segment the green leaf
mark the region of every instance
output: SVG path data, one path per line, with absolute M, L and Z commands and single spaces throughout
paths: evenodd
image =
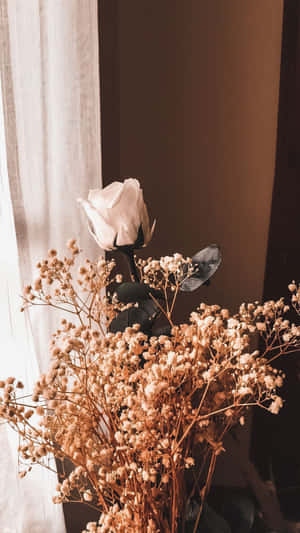
M 138 307 L 132 307 L 119 313 L 111 322 L 109 326 L 109 330 L 111 333 L 122 332 L 128 327 L 130 327 L 137 323 L 140 324 L 140 328 L 142 332 L 147 332 L 151 325 L 151 320 L 148 314 L 142 309 Z
M 202 514 L 198 525 L 196 533 L 232 533 L 230 527 L 223 517 L 219 515 L 210 507 L 205 503 L 204 504 Z M 193 533 L 196 520 L 196 509 L 193 509 L 192 513 L 193 517 L 193 520 L 187 520 L 185 527 L 186 533 Z
M 140 329 L 144 334 L 150 335 L 153 324 L 155 319 L 159 313 L 159 309 L 150 297 L 140 302 L 138 306 L 133 306 L 120 312 L 111 322 L 109 326 L 109 331 L 113 333 L 125 331 L 126 328 L 134 325 L 135 324 L 140 324 Z
M 190 276 L 183 280 L 180 286 L 180 290 L 186 292 L 191 292 L 197 289 L 202 285 L 207 283 L 220 266 L 222 260 L 221 255 L 220 249 L 218 245 L 213 244 L 197 252 L 192 258 L 192 263 L 195 269 L 194 273 Z
M 254 501 L 247 495 L 240 492 L 233 492 L 230 496 L 225 498 L 222 511 L 221 510 L 222 514 L 226 519 L 230 525 L 233 533 L 250 533 L 254 522 L 256 512 L 255 507 Z
M 116 293 L 119 301 L 123 303 L 130 303 L 139 302 L 148 299 L 151 294 L 156 298 L 161 298 L 162 296 L 160 292 L 148 286 L 147 284 L 135 282 L 125 282 L 118 286 Z

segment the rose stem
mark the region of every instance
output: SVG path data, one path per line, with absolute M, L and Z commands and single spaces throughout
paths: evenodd
M 134 257 L 134 253 L 132 248 L 129 249 L 125 251 L 124 249 L 124 254 L 126 255 L 129 265 L 129 269 L 132 280 L 133 280 L 138 283 L 140 282 L 140 280 L 137 268 L 135 262 Z

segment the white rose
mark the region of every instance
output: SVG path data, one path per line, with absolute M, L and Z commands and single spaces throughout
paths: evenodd
M 79 199 L 89 219 L 89 229 L 98 244 L 102 249 L 107 251 L 115 249 L 118 247 L 135 245 L 136 248 L 147 245 L 151 238 L 154 229 L 155 221 L 150 229 L 148 212 L 143 199 L 143 192 L 137 179 L 129 178 L 122 183 L 118 181 L 114 182 L 102 189 L 90 190 L 87 201 Z

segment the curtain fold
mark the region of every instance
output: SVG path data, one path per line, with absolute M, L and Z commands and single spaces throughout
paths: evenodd
M 48 310 L 32 309 L 28 315 L 19 313 L 21 287 L 33 280 L 36 261 L 46 256 L 48 248 L 55 248 L 64 255 L 66 241 L 72 237 L 77 238 L 86 255 L 95 258 L 100 253 L 90 238 L 76 201 L 79 196 L 86 196 L 89 189 L 101 187 L 100 108 L 97 9 L 97 0 L 69 2 L 58 0 L 0 0 L 0 59 L 3 103 L 1 149 L 1 236 L 9 245 L 1 265 L 1 273 L 6 281 L 2 286 L 1 309 L 5 319 L 1 324 L 1 334 L 11 365 L 0 359 L 0 377 L 13 373 L 25 381 L 29 391 L 35 378 L 47 369 L 49 361 L 48 346 L 51 333 L 58 327 L 58 318 Z M 6 478 L 1 477 L 0 525 L 8 533 L 39 533 L 48 532 L 63 533 L 65 529 L 61 507 L 52 505 L 52 497 L 57 480 L 54 475 L 37 467 L 23 480 L 18 481 L 16 474 L 15 438 L 1 425 L 0 440 L 3 446 L 9 445 L 9 453 L 0 455 L 0 468 L 5 468 Z M 37 493 L 41 504 L 37 505 Z
M 30 322 L 25 314 L 20 313 L 20 295 L 22 291 L 22 283 L 20 269 L 19 256 L 7 168 L 5 145 L 3 110 L 0 101 L 0 239 L 4 252 L 1 262 L 0 275 L 1 279 L 0 292 L 1 350 L 0 367 L 1 377 L 16 376 L 23 381 L 24 385 L 21 395 L 30 393 L 39 374 L 37 358 L 35 356 L 34 345 Z M 0 424 L 0 521 L 2 533 L 39 533 L 51 531 L 53 526 L 58 533 L 65 532 L 63 515 L 61 507 L 51 504 L 51 497 L 54 492 L 57 481 L 55 476 L 50 474 L 45 470 L 40 471 L 34 468 L 30 475 L 22 480 L 18 478 L 18 436 L 4 424 Z

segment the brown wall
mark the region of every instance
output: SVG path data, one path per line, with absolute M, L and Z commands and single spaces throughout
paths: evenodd
M 158 218 L 155 236 L 143 255 L 161 256 L 178 251 L 191 255 L 209 243 L 220 243 L 223 254 L 223 265 L 215 276 L 211 286 L 202 288 L 192 295 L 182 295 L 177 311 L 177 320 L 187 319 L 190 311 L 203 300 L 209 303 L 218 303 L 235 311 L 242 301 L 261 299 L 262 295 L 274 174 L 280 67 L 283 0 L 100 0 L 100 13 L 102 64 L 103 179 L 105 185 L 117 177 L 140 176 L 152 217 Z M 219 459 L 214 483 L 243 484 L 229 448 Z M 249 427 L 242 435 L 247 443 Z
M 201 300 L 220 304 L 235 310 L 241 301 L 259 299 L 262 293 L 274 169 L 281 42 L 282 0 L 125 0 L 116 2 L 118 15 L 117 35 L 119 54 L 116 64 L 119 79 L 120 147 L 120 176 L 140 176 L 152 216 L 157 218 L 157 229 L 151 244 L 145 253 L 156 256 L 181 251 L 189 256 L 208 243 L 216 242 L 221 245 L 223 253 L 223 266 L 215 277 L 211 287 L 201 289 L 192 296 L 183 297 L 180 318 L 187 316 L 189 310 Z

